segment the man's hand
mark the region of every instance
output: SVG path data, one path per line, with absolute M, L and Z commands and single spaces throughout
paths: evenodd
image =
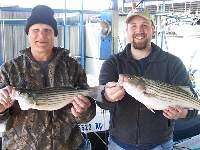
M 12 98 L 15 93 L 15 88 L 14 88 L 10 86 L 7 86 L 1 89 L 0 90 L 0 113 L 4 112 L 4 111 L 12 106 L 14 102 L 14 98 L 13 100 Z
M 107 101 L 108 100 L 110 102 L 115 102 L 120 100 L 124 97 L 125 93 L 124 88 L 121 86 L 117 84 L 119 83 L 115 82 L 108 82 L 105 87 L 105 91 L 104 95 Z
M 123 87 L 123 82 L 127 80 L 129 78 L 127 77 L 129 76 L 125 75 L 120 74 L 119 77 L 118 82 L 108 82 L 105 87 L 105 91 L 104 95 L 106 99 L 110 102 L 114 102 L 119 101 L 124 97 L 125 93 L 125 91 Z
M 188 109 L 183 108 L 179 106 L 175 106 L 177 107 L 168 107 L 167 109 L 163 110 L 163 114 L 166 118 L 171 119 L 176 119 L 174 120 L 181 118 L 186 118 L 188 111 Z
M 88 98 L 84 97 L 86 96 L 79 95 L 75 97 L 74 98 L 74 99 L 72 103 L 73 107 L 72 105 L 71 111 L 72 113 L 75 117 L 79 117 L 82 113 L 86 112 L 91 105 L 91 103 Z

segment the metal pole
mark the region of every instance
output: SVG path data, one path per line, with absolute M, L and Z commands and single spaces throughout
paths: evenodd
M 68 34 L 68 30 L 66 29 L 68 29 L 67 22 L 67 18 L 66 20 L 67 14 L 66 15 L 67 11 L 67 6 L 65 5 L 67 5 L 66 1 L 68 0 L 64 0 L 64 12 L 65 10 L 64 15 L 64 48 L 69 49 L 70 47 L 69 48 L 69 44 L 68 40 L 69 42 L 68 38 L 69 38 Z
M 161 33 L 161 49 L 163 49 L 163 43 L 165 31 L 164 30 L 164 26 Z M 165 13 L 165 0 L 163 0 L 163 7 L 162 12 Z
M 81 0 L 81 4 L 80 19 L 80 53 L 81 59 L 80 57 L 80 62 L 83 68 L 85 68 L 85 58 L 84 43 L 84 27 L 83 12 L 83 0 Z
M 117 11 L 118 9 L 118 1 L 116 0 L 112 0 L 112 8 L 110 9 Z M 124 5 L 124 4 L 123 3 L 123 5 Z

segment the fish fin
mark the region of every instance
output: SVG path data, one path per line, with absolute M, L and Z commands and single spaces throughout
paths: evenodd
M 189 86 L 178 86 L 179 88 L 187 92 L 191 95 L 193 95 L 193 94 Z
M 145 105 L 151 112 L 155 113 L 155 111 L 151 108 L 149 106 Z
M 143 92 L 145 93 L 143 93 L 145 97 L 149 97 L 150 98 L 151 97 L 155 97 L 155 95 L 151 93 Z M 153 109 L 149 106 L 144 104 L 151 112 L 155 113 L 154 109 Z

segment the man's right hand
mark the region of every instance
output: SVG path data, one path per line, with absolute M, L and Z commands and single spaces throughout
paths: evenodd
M 1 89 L 0 90 L 0 113 L 4 112 L 5 110 L 9 108 L 13 105 L 14 101 L 15 100 L 11 99 L 11 96 L 12 98 L 15 92 L 15 88 L 14 88 L 10 86 L 7 86 Z
M 105 87 L 105 91 L 104 95 L 107 101 L 111 102 L 115 102 L 120 100 L 124 97 L 125 93 L 125 91 L 123 87 L 118 84 L 118 82 L 108 82 Z
M 108 82 L 105 87 L 105 91 L 104 95 L 107 100 L 107 101 L 112 102 L 114 102 L 122 100 L 123 96 L 124 98 L 125 93 L 125 89 L 123 87 L 123 83 L 125 80 L 126 82 L 129 76 L 125 74 L 119 74 L 118 82 Z

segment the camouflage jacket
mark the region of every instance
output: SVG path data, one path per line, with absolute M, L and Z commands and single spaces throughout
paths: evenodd
M 21 110 L 17 101 L 15 101 L 13 106 L 0 115 L 0 123 L 5 123 L 6 127 L 5 131 L 3 135 L 3 149 L 14 150 L 71 150 L 78 149 L 78 147 L 82 142 L 83 139 L 81 135 L 81 132 L 78 126 L 78 123 L 89 122 L 94 116 L 96 111 L 95 107 L 95 103 L 91 101 L 92 104 L 88 111 L 81 115 L 81 117 L 75 118 L 71 113 L 70 109 L 71 105 L 66 106 L 61 109 L 53 111 L 40 111 L 31 109 L 24 111 Z M 31 56 L 30 48 L 24 50 L 19 56 L 3 64 L 0 69 L 0 88 L 9 85 L 19 88 L 35 89 L 40 88 L 44 88 L 45 86 L 44 74 L 38 62 L 34 61 Z M 48 68 L 48 77 L 49 87 L 71 86 L 80 88 L 88 86 L 85 72 L 77 62 L 73 58 L 69 57 L 69 52 L 64 49 L 53 47 L 54 55 L 49 61 Z

